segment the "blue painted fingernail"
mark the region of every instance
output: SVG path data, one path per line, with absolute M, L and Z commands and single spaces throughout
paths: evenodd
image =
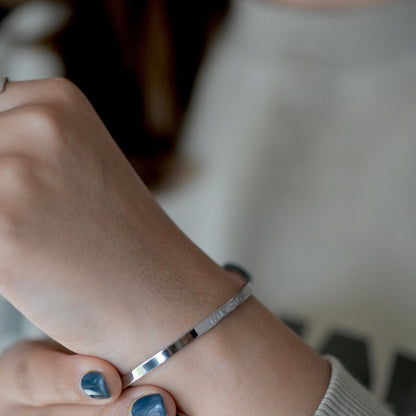
M 154 394 L 152 395 L 144 396 L 136 401 L 133 405 L 131 410 L 132 416 L 167 416 L 167 414 L 163 404 L 163 400 L 161 394 Z
M 112 397 L 108 390 L 103 376 L 100 372 L 96 371 L 91 371 L 84 375 L 81 381 L 81 386 L 85 394 L 92 398 L 97 399 L 106 399 Z

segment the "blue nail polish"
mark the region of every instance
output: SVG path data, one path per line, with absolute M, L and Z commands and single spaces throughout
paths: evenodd
M 167 416 L 167 414 L 163 404 L 163 400 L 161 394 L 152 394 L 154 395 L 145 396 L 137 400 L 133 405 L 131 410 L 132 416 Z
M 102 374 L 97 371 L 91 371 L 84 375 L 81 381 L 81 386 L 85 394 L 92 398 L 97 399 L 106 399 L 111 397 Z

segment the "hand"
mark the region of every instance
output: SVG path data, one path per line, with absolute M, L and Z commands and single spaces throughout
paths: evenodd
M 82 93 L 68 81 L 52 79 L 8 84 L 0 99 L 0 292 L 46 333 L 72 351 L 85 355 L 99 357 L 115 365 L 121 373 L 127 372 L 187 331 L 221 305 L 242 287 L 241 281 L 219 267 L 186 238 L 161 210 L 120 151 Z M 173 394 L 183 410 L 194 416 L 272 414 L 313 414 L 328 386 L 329 364 L 293 334 L 253 297 L 213 329 L 145 378 L 146 382 L 160 386 Z
M 152 386 L 143 386 L 128 389 L 121 394 L 121 381 L 117 370 L 110 364 L 103 360 L 91 357 L 69 354 L 62 350 L 58 344 L 46 341 L 27 341 L 16 344 L 0 356 L 0 416 L 53 416 L 94 416 L 98 415 L 103 416 L 123 415 L 128 416 L 146 416 L 151 409 L 159 408 L 161 416 L 165 416 L 162 409 L 166 412 L 166 416 L 173 416 L 177 415 L 175 401 L 165 390 Z
M 47 334 L 74 352 L 103 358 L 115 364 L 121 372 L 126 372 L 184 332 L 217 307 L 239 288 L 226 274 L 184 237 L 159 207 L 115 144 L 108 132 L 83 94 L 69 81 L 58 79 L 10 83 L 0 97 L 0 195 L 0 292 Z

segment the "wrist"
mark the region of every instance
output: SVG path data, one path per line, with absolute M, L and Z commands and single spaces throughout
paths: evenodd
M 330 368 L 326 361 L 306 345 L 294 334 L 268 311 L 255 298 L 250 298 L 225 320 L 187 348 L 144 379 L 146 383 L 159 385 L 171 392 L 186 413 L 201 416 L 235 414 L 243 415 L 262 414 L 314 414 L 326 390 L 330 376 Z
M 96 356 L 99 349 L 99 356 L 113 363 L 119 370 L 123 374 L 127 373 L 144 361 L 186 333 L 242 289 L 245 280 L 235 272 L 225 270 L 209 260 L 204 259 L 205 264 L 192 267 L 188 264 L 181 276 L 182 281 L 175 287 L 168 288 L 164 287 L 157 293 L 150 293 L 147 300 L 152 300 L 145 306 L 142 300 L 134 309 L 131 300 L 126 301 L 111 318 L 107 317 L 107 326 L 102 336 L 100 345 L 94 345 Z M 143 298 L 143 294 L 140 290 L 135 295 L 134 290 L 130 290 L 129 295 L 133 299 Z M 172 276 L 168 281 L 177 281 L 176 271 L 172 271 Z
M 224 266 L 225 269 L 238 273 L 244 282 L 243 287 L 223 304 L 216 309 L 192 328 L 188 330 L 172 342 L 144 361 L 142 362 L 129 372 L 123 375 L 122 380 L 123 389 L 130 386 L 164 363 L 197 339 L 211 330 L 246 301 L 253 295 L 253 286 L 250 280 L 250 276 L 238 266 L 229 263 Z
M 212 329 L 140 381 L 157 385 L 171 392 L 186 413 L 201 416 L 229 414 L 251 415 L 256 413 L 269 414 L 313 414 L 323 397 L 329 381 L 329 365 L 271 314 L 256 299 L 251 298 Z M 180 284 L 171 288 L 172 297 L 166 296 L 166 287 L 149 297 L 154 299 L 146 307 L 140 306 L 140 314 L 122 308 L 122 313 L 112 321 L 117 325 L 108 325 L 115 336 L 103 338 L 102 345 L 108 349 L 99 356 L 115 364 L 123 375 L 131 370 L 194 326 L 241 289 L 243 283 L 238 276 L 221 268 L 205 257 L 190 256 L 194 259 L 182 269 Z M 168 269 L 174 282 L 178 274 L 178 268 Z M 140 295 L 131 291 L 132 297 Z M 259 387 L 253 390 L 253 384 Z

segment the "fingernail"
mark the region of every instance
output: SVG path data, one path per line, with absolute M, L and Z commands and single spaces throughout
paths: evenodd
M 81 386 L 85 394 L 92 398 L 97 399 L 106 399 L 111 397 L 111 396 L 108 390 L 103 376 L 100 372 L 96 371 L 91 371 L 84 375 L 81 381 Z
M 154 394 L 152 395 L 144 396 L 136 401 L 133 405 L 131 410 L 132 416 L 167 416 L 167 414 L 163 404 L 163 400 L 161 394 Z

